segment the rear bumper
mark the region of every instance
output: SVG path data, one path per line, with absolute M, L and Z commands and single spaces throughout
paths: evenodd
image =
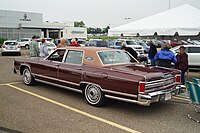
M 8 49 L 2 48 L 1 52 L 4 53 L 21 53 L 21 49 L 20 48 L 14 49 Z
M 146 106 L 150 106 L 151 103 L 157 102 L 170 100 L 172 97 L 172 96 L 180 94 L 183 91 L 181 90 L 185 90 L 185 86 L 181 85 L 178 85 L 175 89 L 171 90 L 163 91 L 159 91 L 146 94 L 139 94 L 138 97 L 138 104 L 141 105 Z

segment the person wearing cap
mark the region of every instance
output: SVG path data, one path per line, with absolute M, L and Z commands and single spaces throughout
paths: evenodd
M 71 44 L 68 46 L 80 47 L 81 45 L 77 43 L 77 39 L 78 41 L 77 37 L 75 40 L 74 37 L 71 41 Z
M 155 59 L 157 65 L 163 67 L 171 68 L 172 67 L 171 65 L 172 61 L 174 63 L 178 62 L 177 61 L 176 57 L 172 51 L 170 51 L 171 45 L 169 43 L 165 43 L 162 47 L 162 49 L 158 52 L 157 53 L 154 58 L 154 61 Z
M 36 42 L 37 38 L 38 37 L 34 36 L 33 35 L 32 40 L 29 45 L 30 47 L 30 57 L 39 57 L 39 49 L 38 44 L 37 40 Z
M 185 52 L 185 48 L 186 47 L 182 46 L 178 49 L 180 50 L 178 54 L 176 55 L 177 61 L 175 64 L 175 68 L 181 70 L 181 84 L 184 85 L 185 83 L 185 72 L 187 72 L 188 68 L 188 56 Z

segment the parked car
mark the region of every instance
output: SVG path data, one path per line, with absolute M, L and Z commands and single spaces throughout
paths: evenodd
M 80 47 L 82 47 L 86 46 L 87 42 L 86 40 L 78 39 L 78 42 L 76 42 L 82 46 Z
M 143 48 L 144 49 L 144 53 L 148 53 L 148 52 L 150 48 L 150 46 L 149 46 L 145 43 L 141 41 L 138 41 L 137 44 L 141 45 Z
M 185 50 L 188 55 L 188 65 L 191 67 L 199 67 L 200 65 L 200 45 L 182 45 L 187 49 Z M 179 46 L 172 48 L 171 51 L 176 54 L 180 53 L 179 52 L 179 50 L 180 46 Z
M 50 54 L 51 53 L 57 48 L 55 44 L 51 42 L 49 42 L 47 41 L 45 45 L 46 45 L 48 49 L 48 53 Z M 40 49 L 40 47 L 42 43 L 40 42 L 39 42 L 38 46 Z
M 124 40 L 124 41 L 126 45 L 126 47 L 130 47 L 134 49 L 134 50 L 140 54 L 144 54 L 144 51 L 143 46 L 142 46 L 138 44 L 137 43 L 135 40 Z
M 100 47 L 109 47 L 107 42 L 101 39 L 90 39 L 87 45 L 87 46 Z
M 24 48 L 29 49 L 29 45 L 31 41 L 31 38 L 22 38 L 20 39 L 19 39 L 18 43 L 20 46 L 21 47 L 26 47 Z
M 180 83 L 180 71 L 178 70 L 155 66 L 146 66 L 141 64 L 135 59 L 127 52 L 123 50 L 112 49 L 108 48 L 88 47 L 68 47 L 64 48 L 58 48 L 51 54 L 46 58 L 42 61 L 39 57 L 19 58 L 14 58 L 14 74 L 18 73 L 22 75 L 23 82 L 27 85 L 33 85 L 37 81 L 57 86 L 76 91 L 83 93 L 87 102 L 91 105 L 96 106 L 102 106 L 105 102 L 106 98 L 110 98 L 138 104 L 146 106 L 149 106 L 150 104 L 155 102 L 166 101 L 172 98 L 172 95 L 176 95 L 180 93 L 181 88 Z
M 20 56 L 21 54 L 21 50 L 20 45 L 16 42 L 18 41 L 10 40 L 6 40 L 8 41 L 4 41 L 3 45 L 1 47 L 1 52 L 2 56 L 6 54 L 13 53 L 14 53 Z
M 119 49 L 121 49 L 122 45 L 122 41 L 118 40 L 115 40 L 111 42 L 110 41 L 109 46 L 110 48 Z
M 170 43 L 172 47 L 174 47 L 184 45 L 188 45 L 188 42 L 184 41 L 185 40 L 181 40 L 177 42 L 172 42 Z

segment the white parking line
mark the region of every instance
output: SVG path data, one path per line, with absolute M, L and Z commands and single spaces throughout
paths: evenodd
M 128 132 L 133 133 L 141 133 L 137 131 L 132 129 L 116 123 L 102 118 L 97 116 L 95 116 L 86 112 L 82 111 L 77 109 L 64 104 L 58 102 L 48 98 L 42 96 L 28 91 L 12 85 L 10 84 L 5 84 L 5 85 L 15 89 L 19 91 L 23 92 L 38 98 L 46 101 L 51 103 L 62 107 L 72 111 L 88 117 L 104 123 L 115 127 Z

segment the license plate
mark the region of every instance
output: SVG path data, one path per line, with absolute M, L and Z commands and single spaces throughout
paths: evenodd
M 165 96 L 165 101 L 168 100 L 170 100 L 172 96 L 171 97 L 171 93 L 166 93 Z

